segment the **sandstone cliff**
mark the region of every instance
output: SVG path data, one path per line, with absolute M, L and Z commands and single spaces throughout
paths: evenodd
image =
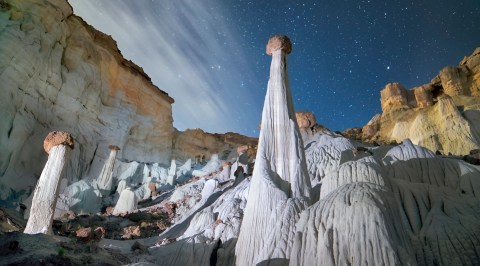
M 238 146 L 248 145 L 250 156 L 255 157 L 256 147 L 259 139 L 244 136 L 239 134 L 230 132 L 223 134 L 214 134 L 205 132 L 200 129 L 188 129 L 184 131 L 179 131 L 175 133 L 172 155 L 183 160 L 193 159 L 194 160 L 201 160 L 202 157 L 206 159 L 210 158 L 212 154 L 219 154 L 221 160 L 226 160 L 237 156 L 236 150 Z
M 0 182 L 3 189 L 3 199 L 9 197 L 12 191 L 24 188 L 26 184 L 34 185 L 46 160 L 46 155 L 42 149 L 42 142 L 49 131 L 62 130 L 70 132 L 75 140 L 75 147 L 66 174 L 69 180 L 75 180 L 87 176 L 96 177 L 109 153 L 108 145 L 113 144 L 121 147 L 118 158 L 125 161 L 167 162 L 170 158 L 174 133 L 171 105 L 174 100 L 154 85 L 141 68 L 123 57 L 112 38 L 98 31 L 73 14 L 71 6 L 65 0 L 8 0 L 2 0 L 0 7 L 0 109 L 2 116 L 0 123 Z M 20 178 L 23 182 L 11 182 Z
M 170 164 L 171 156 L 184 160 L 204 157 L 207 161 L 213 153 L 218 153 L 226 159 L 235 155 L 238 145 L 249 145 L 254 155 L 257 140 L 234 133 L 210 134 L 197 129 L 180 132 L 173 128 L 172 106 L 174 100 L 152 83 L 141 67 L 123 58 L 115 42 L 110 36 L 98 31 L 74 14 L 72 9 L 66 0 L 0 0 L 0 112 L 2 116 L 0 123 L 0 201 L 5 200 L 7 204 L 22 201 L 21 197 L 26 196 L 35 185 L 47 158 L 42 148 L 43 140 L 49 131 L 61 130 L 70 132 L 74 138 L 76 147 L 66 168 L 68 184 L 80 179 L 97 179 L 110 152 L 109 145 L 119 146 L 115 173 L 128 166 L 129 162 Z
M 470 150 L 480 148 L 480 48 L 477 48 L 472 55 L 464 58 L 457 67 L 448 66 L 443 69 L 430 83 L 408 90 L 398 83 L 387 84 L 381 92 L 381 101 L 382 113 L 375 116 L 363 128 L 360 138 L 369 141 L 375 141 L 379 143 L 400 142 L 406 138 L 410 138 L 414 144 L 426 147 L 431 150 L 460 155 L 468 154 Z

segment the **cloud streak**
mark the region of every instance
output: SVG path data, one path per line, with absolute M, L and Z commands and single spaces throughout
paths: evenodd
M 175 99 L 173 110 L 174 126 L 181 130 L 188 128 L 200 128 L 212 132 L 236 131 L 253 136 L 256 132 L 246 130 L 257 127 L 252 125 L 258 124 L 263 98 L 261 90 L 254 90 L 253 86 L 245 88 L 245 81 L 256 79 L 255 74 L 248 65 L 243 51 L 237 39 L 235 31 L 225 18 L 226 9 L 222 7 L 221 2 L 184 0 L 176 1 L 153 1 L 147 5 L 144 1 L 90 1 L 70 0 L 75 13 L 100 30 L 113 36 L 125 57 L 140 65 L 151 78 L 153 82 Z M 245 109 L 244 104 L 251 107 Z

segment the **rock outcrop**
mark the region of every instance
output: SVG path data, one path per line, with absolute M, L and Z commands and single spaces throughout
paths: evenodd
M 450 153 L 458 155 L 468 154 L 470 150 L 480 148 L 480 128 L 479 124 L 480 118 L 480 48 L 477 48 L 472 55 L 463 59 L 458 67 L 445 67 L 430 83 L 408 90 L 398 83 L 387 84 L 381 92 L 381 101 L 382 113 L 375 116 L 363 127 L 361 139 L 368 141 L 375 141 L 379 143 L 401 142 L 405 138 L 411 139 L 413 143 L 420 145 L 434 151 L 439 151 L 446 154 Z
M 58 129 L 69 131 L 75 138 L 75 145 L 66 174 L 70 182 L 89 176 L 93 178 L 98 176 L 109 154 L 108 143 L 116 143 L 121 149 L 118 155 L 119 160 L 153 162 L 166 162 L 170 159 L 174 134 L 171 106 L 174 100 L 153 84 L 140 67 L 123 58 L 113 38 L 98 31 L 73 14 L 71 6 L 66 1 L 32 0 L 8 0 L 0 10 L 0 85 L 0 109 L 2 116 L 0 123 L 0 186 L 2 190 L 2 200 L 15 200 L 16 192 L 33 187 L 41 171 L 46 158 L 39 147 L 48 131 Z M 13 182 L 20 177 L 24 182 Z
M 214 134 L 205 132 L 200 129 L 188 129 L 182 132 L 176 132 L 173 147 L 173 155 L 180 159 L 184 160 L 191 159 L 197 162 L 201 160 L 208 160 L 214 154 L 218 154 L 222 160 L 233 158 L 231 157 L 236 157 L 236 150 L 239 145 L 247 145 L 254 156 L 258 140 L 258 139 L 241 135 L 236 133 Z
M 331 135 L 332 135 L 336 134 L 334 133 L 325 127 L 317 123 L 315 115 L 313 113 L 303 111 L 305 112 L 296 112 L 295 114 L 298 126 L 304 143 L 307 144 L 310 140 L 315 134 L 320 133 Z

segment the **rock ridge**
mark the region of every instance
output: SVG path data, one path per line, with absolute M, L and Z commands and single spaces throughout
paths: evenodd
M 389 83 L 380 92 L 380 98 L 382 113 L 374 116 L 361 130 L 355 129 L 346 130 L 345 135 L 355 139 L 360 139 L 364 141 L 385 144 L 396 142 L 400 142 L 405 138 L 411 139 L 413 143 L 427 148 L 431 150 L 447 154 L 463 155 L 467 154 L 472 150 L 480 148 L 480 128 L 478 124 L 480 119 L 480 46 L 470 56 L 466 56 L 457 66 L 448 66 L 442 69 L 437 76 L 432 79 L 430 83 L 408 89 L 399 83 Z

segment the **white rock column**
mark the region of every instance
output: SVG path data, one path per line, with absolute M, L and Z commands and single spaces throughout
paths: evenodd
M 54 131 L 49 133 L 44 141 L 44 149 L 49 154 L 47 162 L 43 170 L 35 189 L 28 221 L 24 233 L 31 234 L 43 233 L 48 234 L 52 234 L 52 225 L 54 213 L 59 193 L 59 188 L 63 170 L 68 158 L 70 152 L 74 145 L 73 139 L 68 132 Z
M 176 168 L 177 170 L 176 163 L 176 159 L 174 158 L 172 158 L 171 165 L 168 171 L 168 176 L 166 182 L 166 183 L 172 185 L 170 186 L 175 186 L 176 182 Z
M 267 45 L 267 54 L 272 55 L 272 60 L 268 85 L 262 116 L 261 129 L 257 153 L 247 202 L 236 248 L 236 265 L 254 265 L 274 259 L 286 261 L 289 257 L 289 252 L 293 243 L 290 239 L 294 234 L 295 222 L 299 214 L 308 204 L 311 186 L 307 170 L 302 138 L 296 121 L 287 73 L 287 54 L 291 52 L 291 43 L 287 36 L 272 36 Z
M 109 145 L 110 153 L 108 158 L 104 165 L 100 174 L 97 180 L 97 186 L 103 196 L 107 196 L 111 193 L 112 189 L 112 180 L 113 170 L 117 154 L 120 149 L 120 148 L 114 145 Z

